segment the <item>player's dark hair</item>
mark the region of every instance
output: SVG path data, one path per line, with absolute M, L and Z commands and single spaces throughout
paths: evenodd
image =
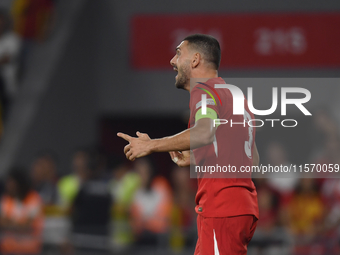
M 216 38 L 212 36 L 203 34 L 195 34 L 185 37 L 183 41 L 188 41 L 188 45 L 199 51 L 203 54 L 205 59 L 209 62 L 213 64 L 217 71 L 218 69 L 220 64 L 221 58 L 221 52 L 219 43 Z

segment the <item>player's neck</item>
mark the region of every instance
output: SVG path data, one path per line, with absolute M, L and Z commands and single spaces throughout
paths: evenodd
M 201 82 L 205 82 L 210 79 L 214 78 L 218 78 L 218 71 L 216 70 L 205 70 L 207 71 L 193 72 L 191 74 L 191 79 L 197 79 Z M 186 88 L 185 89 L 190 92 L 191 91 L 190 84 L 187 84 Z

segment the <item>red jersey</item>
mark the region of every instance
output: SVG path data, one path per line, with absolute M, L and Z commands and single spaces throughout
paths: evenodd
M 203 168 L 208 166 L 233 167 L 235 172 L 229 172 L 222 178 L 211 178 L 210 173 L 198 173 L 198 190 L 196 196 L 196 212 L 205 217 L 226 217 L 244 215 L 253 215 L 259 219 L 256 189 L 251 179 L 251 172 L 246 173 L 240 172 L 241 168 L 247 166 L 251 168 L 253 159 L 253 150 L 255 138 L 255 127 L 249 127 L 248 122 L 249 119 L 254 119 L 254 115 L 249 111 L 246 98 L 244 101 L 245 115 L 233 115 L 233 97 L 229 89 L 214 89 L 214 84 L 226 84 L 222 78 L 213 78 L 202 84 L 197 85 L 190 91 L 190 109 L 191 113 L 190 118 L 189 127 L 195 126 L 195 116 L 197 112 L 201 107 L 202 94 L 206 94 L 207 101 L 206 107 L 214 110 L 217 114 L 219 119 L 225 119 L 229 123 L 219 125 L 215 134 L 215 138 L 213 143 L 193 150 L 196 162 L 196 166 Z

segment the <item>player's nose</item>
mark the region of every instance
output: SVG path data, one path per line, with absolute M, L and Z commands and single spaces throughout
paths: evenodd
M 174 67 L 175 65 L 175 57 L 177 56 L 174 56 L 170 61 L 170 65 Z

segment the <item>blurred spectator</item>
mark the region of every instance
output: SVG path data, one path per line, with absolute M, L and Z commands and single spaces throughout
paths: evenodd
M 54 0 L 33 0 L 35 1 L 27 0 L 14 0 L 13 2 L 12 9 L 14 21 L 14 27 L 16 32 L 25 40 L 30 40 L 43 41 L 47 38 L 51 31 L 53 23 L 54 13 Z
M 81 250 L 83 249 L 97 251 L 104 251 L 108 249 L 109 245 L 109 234 L 110 212 L 112 201 L 108 184 L 101 178 L 99 168 L 98 170 L 100 160 L 98 153 L 93 155 L 89 155 L 85 171 L 83 173 L 83 177 L 80 189 L 73 201 L 71 210 L 72 226 L 72 242 L 75 247 Z
M 54 0 L 14 0 L 12 7 L 12 12 L 14 23 L 14 29 L 18 35 L 22 37 L 23 43 L 22 50 L 20 60 L 20 75 L 22 76 L 25 71 L 26 67 L 26 60 L 30 50 L 32 46 L 35 42 L 42 42 L 46 40 L 50 35 L 54 25 L 55 15 L 55 11 Z
M 323 221 L 325 214 L 325 205 L 316 184 L 316 180 L 311 178 L 305 178 L 301 179 L 287 207 L 288 211 L 289 217 L 290 228 L 295 237 L 295 241 L 299 244 L 308 243 L 314 238 L 317 233 L 318 229 Z
M 282 219 L 282 214 L 284 211 L 282 207 L 279 193 L 270 187 L 267 182 L 268 179 L 263 178 L 261 179 L 256 179 L 255 181 L 257 189 L 258 196 L 259 212 L 260 218 L 258 222 L 257 228 L 253 238 L 250 244 L 250 254 L 256 250 L 258 252 L 254 254 L 265 254 L 286 255 L 290 254 L 291 248 L 291 241 L 289 237 L 289 233 L 286 225 L 283 218 Z
M 335 119 L 331 117 L 330 111 L 324 108 L 322 108 L 318 110 L 313 114 L 313 122 L 316 133 L 313 136 L 317 146 L 319 146 L 326 140 L 332 140 L 338 138 L 339 130 L 336 123 Z
M 56 162 L 55 158 L 50 153 L 46 152 L 41 154 L 37 156 L 32 165 L 31 175 L 34 189 L 38 192 L 45 206 L 57 204 L 58 200 L 58 192 L 56 186 L 56 170 L 57 172 Z
M 42 230 L 43 220 L 42 205 L 40 197 L 36 192 L 32 190 L 28 177 L 23 169 L 13 169 L 9 174 L 6 181 L 6 190 L 1 199 L 1 227 L 3 232 L 1 240 L 1 250 L 2 254 L 40 254 L 42 245 Z
M 335 224 L 340 220 L 340 179 L 333 179 L 329 178 L 324 181 L 322 187 L 322 193 L 321 193 L 325 199 L 328 208 L 330 212 L 328 216 L 328 221 L 330 221 L 331 225 L 336 226 Z
M 73 154 L 71 165 L 72 173 L 63 177 L 59 179 L 57 185 L 59 200 L 59 204 L 63 215 L 68 215 L 71 213 L 72 209 L 71 209 L 75 199 L 80 189 L 82 183 L 85 181 L 88 169 L 90 158 L 90 153 L 88 149 L 81 148 L 76 150 Z M 72 243 L 69 239 L 71 233 L 70 224 L 70 219 L 67 218 L 68 227 L 62 234 L 61 241 L 62 245 L 62 249 L 64 253 L 71 253 L 73 249 Z
M 140 182 L 140 176 L 136 172 L 131 170 L 124 160 L 117 158 L 111 158 L 109 168 L 113 170 L 113 177 L 110 184 L 111 193 L 115 201 L 113 209 L 113 218 L 114 222 L 113 231 L 113 248 L 116 250 L 121 250 L 125 248 L 132 243 L 133 239 L 133 235 L 132 230 L 130 224 L 130 214 L 129 216 L 130 209 L 135 193 L 139 186 Z
M 84 149 L 78 149 L 74 154 L 72 160 L 72 174 L 65 176 L 59 180 L 58 185 L 58 190 L 60 198 L 61 206 L 66 209 L 71 205 L 73 201 L 79 190 L 80 185 L 84 180 L 86 178 L 86 174 L 88 165 L 88 161 L 90 160 L 90 156 L 88 151 Z
M 336 138 L 325 140 L 321 151 L 320 151 L 319 155 L 314 161 L 315 163 L 322 164 L 340 164 L 340 142 L 338 137 L 334 137 Z
M 176 166 L 171 173 L 172 177 L 174 200 L 171 217 L 171 238 L 170 240 L 172 248 L 177 251 L 181 251 L 186 247 L 194 246 L 197 238 L 196 225 L 195 201 L 195 192 L 191 184 L 190 173 L 190 169 Z
M 336 178 L 333 179 L 329 178 L 323 182 L 322 187 L 322 194 L 325 199 L 326 205 L 326 211 L 327 213 L 325 217 L 321 231 L 318 233 L 319 237 L 323 237 L 325 239 L 324 242 L 325 247 L 327 247 L 329 254 L 340 254 L 340 242 L 339 244 L 340 236 L 340 179 Z
M 314 147 L 313 151 L 311 155 L 311 161 L 314 163 L 332 163 L 339 162 L 339 129 L 335 121 L 331 116 L 328 110 L 324 109 L 320 109 L 313 114 L 313 121 L 314 127 L 311 139 L 314 143 Z
M 10 102 L 14 95 L 16 91 L 17 86 L 16 82 L 18 65 L 18 56 L 20 49 L 20 45 L 21 45 L 19 37 L 12 31 L 11 26 L 10 18 L 8 12 L 4 9 L 0 9 L 0 100 L 2 104 L 4 117 L 6 116 Z
M 327 214 L 325 218 L 322 234 L 327 236 L 327 246 L 340 252 L 340 246 L 339 242 L 340 236 L 340 179 L 336 178 L 327 178 L 322 181 L 321 187 L 321 193 L 326 203 Z M 340 143 L 339 139 L 338 128 L 334 131 L 333 128 L 328 128 L 328 134 L 321 152 L 316 160 L 316 163 L 323 164 L 340 164 Z M 326 125 L 335 127 L 335 123 L 331 124 Z M 332 172 L 327 174 L 333 174 Z
M 295 188 L 298 182 L 298 177 L 296 173 L 274 173 L 269 174 L 268 183 L 271 188 L 280 193 L 283 199 L 291 194 Z M 265 152 L 265 156 L 268 163 L 272 166 L 289 166 L 290 164 L 288 159 L 286 150 L 281 142 L 276 141 L 268 144 Z
M 258 223 L 257 230 L 262 230 L 260 231 L 269 233 L 275 228 L 277 223 L 278 209 L 278 198 L 273 191 L 269 188 L 264 186 L 257 191 L 258 195 L 260 218 Z
M 154 170 L 148 158 L 137 159 L 135 163 L 135 170 L 140 175 L 141 183 L 140 187 L 136 192 L 131 210 L 132 216 L 132 225 L 135 235 L 137 246 L 141 246 L 168 247 L 168 237 L 170 226 L 170 222 L 172 202 L 170 186 L 164 177 L 154 177 Z

